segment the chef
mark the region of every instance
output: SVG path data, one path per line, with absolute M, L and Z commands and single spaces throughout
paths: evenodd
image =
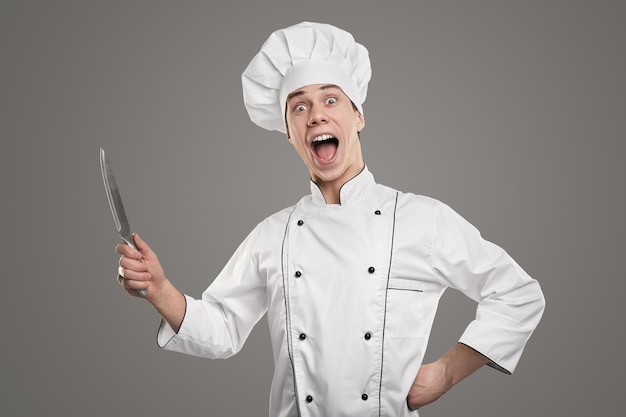
M 331 25 L 305 22 L 272 33 L 242 75 L 244 101 L 251 120 L 263 128 L 282 132 L 308 167 L 311 193 L 295 204 L 267 218 L 253 229 L 199 300 L 179 292 L 165 275 L 156 255 L 138 235 L 134 235 L 137 251 L 122 243 L 115 249 L 122 255 L 117 279 L 130 294 L 137 295 L 136 289 L 148 289 L 146 298 L 164 317 L 158 332 L 158 344 L 165 349 L 208 358 L 225 358 L 238 353 L 255 324 L 267 313 L 275 363 L 269 409 L 269 417 L 416 416 L 420 407 L 432 402 L 484 364 L 508 374 L 514 371 L 525 345 L 541 317 L 545 302 L 539 285 L 503 249 L 483 239 L 476 229 L 447 205 L 432 198 L 398 191 L 377 183 L 364 162 L 359 134 L 365 125 L 363 107 L 371 74 L 368 51 L 348 33 Z M 438 301 L 446 288 L 458 289 L 477 302 L 477 314 L 452 348 L 434 363 L 422 364 Z

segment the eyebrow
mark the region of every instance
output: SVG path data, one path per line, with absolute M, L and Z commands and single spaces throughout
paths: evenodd
M 288 102 L 293 98 L 295 97 L 304 95 L 306 93 L 302 90 L 298 90 L 289 94 L 287 97 L 286 102 Z M 335 88 L 340 90 L 340 87 L 334 84 L 327 84 L 320 86 L 319 90 L 323 90 Z

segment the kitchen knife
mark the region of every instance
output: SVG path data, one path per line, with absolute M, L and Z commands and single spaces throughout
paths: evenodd
M 105 151 L 100 147 L 100 163 L 102 176 L 107 197 L 118 233 L 121 239 L 130 246 L 136 249 L 127 217 L 116 181 L 111 168 L 106 158 Z M 147 295 L 147 289 L 135 290 L 144 297 Z

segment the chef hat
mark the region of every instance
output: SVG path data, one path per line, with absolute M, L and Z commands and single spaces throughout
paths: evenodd
M 363 115 L 362 105 L 365 100 L 371 73 L 370 61 L 367 49 L 356 42 L 350 33 L 328 24 L 303 22 L 296 25 L 275 31 L 270 36 L 242 74 L 243 95 L 246 108 L 252 121 L 267 130 L 275 130 L 285 133 L 285 107 L 287 96 L 298 88 L 313 84 L 333 84 L 339 86 Z

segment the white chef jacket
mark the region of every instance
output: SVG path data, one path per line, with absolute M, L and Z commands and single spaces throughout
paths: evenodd
M 507 373 L 513 372 L 528 339 L 541 318 L 544 302 L 540 286 L 501 248 L 483 239 L 475 228 L 446 205 L 432 198 L 397 191 L 376 183 L 367 168 L 341 188 L 341 205 L 327 205 L 319 188 L 311 182 L 311 193 L 296 204 L 265 219 L 244 240 L 220 274 L 198 300 L 186 295 L 186 314 L 177 334 L 163 321 L 158 332 L 158 344 L 165 349 L 208 358 L 225 358 L 238 353 L 257 321 L 267 312 L 275 363 L 275 368 L 270 397 L 269 417 L 415 416 L 407 407 L 406 397 L 422 362 L 439 299 L 447 287 L 458 289 L 478 303 L 476 316 L 458 340 L 490 358 L 490 366 Z

